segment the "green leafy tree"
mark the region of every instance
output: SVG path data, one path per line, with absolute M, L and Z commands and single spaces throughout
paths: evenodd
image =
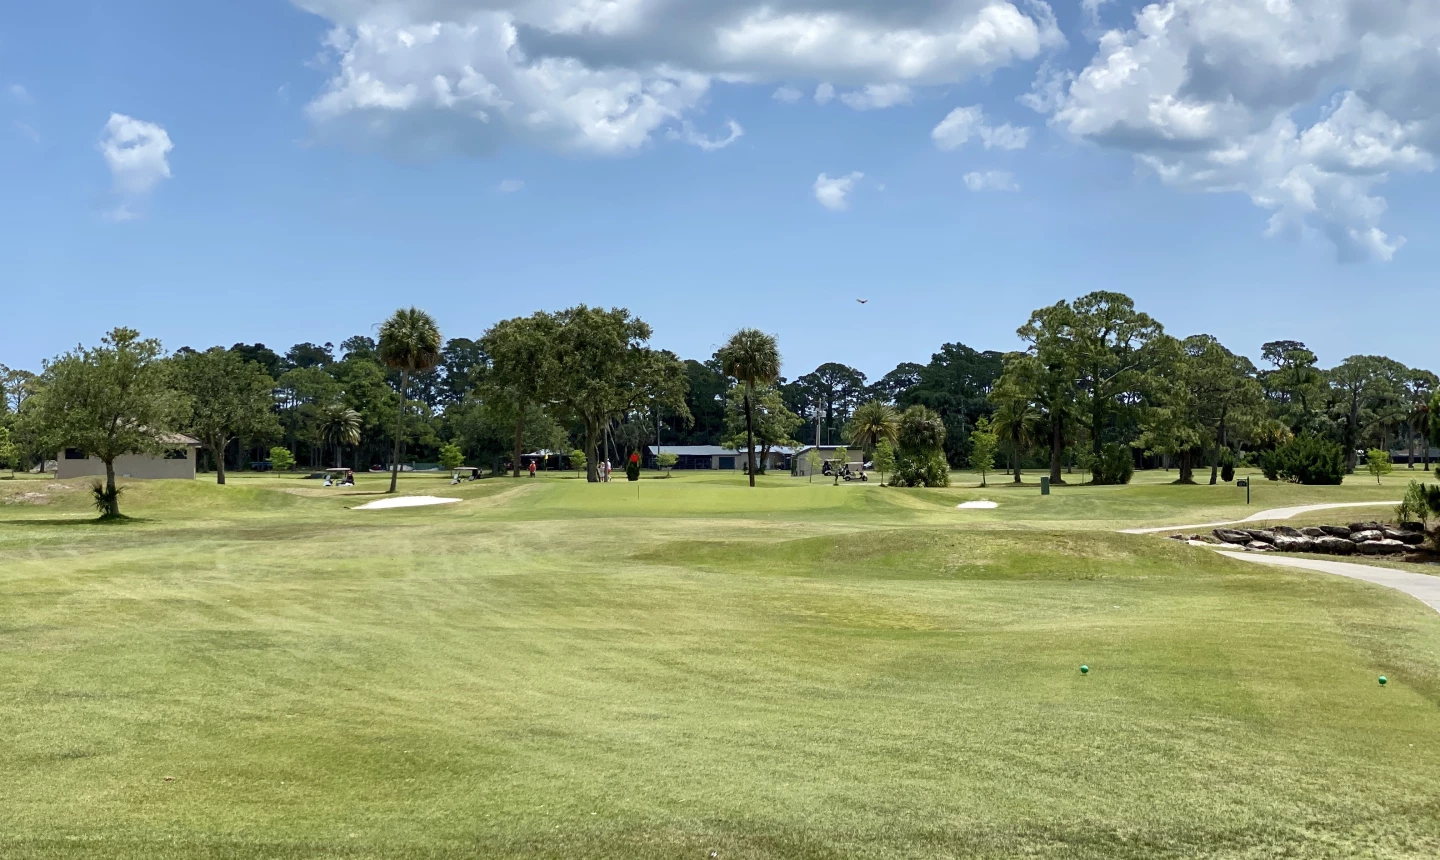
M 289 471 L 293 469 L 296 464 L 295 459 L 289 449 L 281 446 L 271 447 L 269 454 L 272 470 L 277 471 Z
M 999 447 L 999 438 L 991 429 L 989 420 L 982 417 L 977 423 L 975 430 L 971 434 L 971 448 L 970 463 L 973 468 L 981 472 L 982 479 L 981 488 L 987 487 L 987 474 L 994 464 L 994 459 Z
M 1367 471 L 1376 478 L 1377 485 L 1381 484 L 1381 478 L 1385 475 L 1392 474 L 1393 466 L 1388 452 L 1380 449 L 1372 448 L 1367 451 Z
M 272 411 L 275 382 L 259 364 L 246 360 L 237 352 L 216 347 L 202 352 L 189 352 L 173 358 L 173 378 L 176 388 L 187 397 L 189 414 L 182 421 L 184 428 L 210 449 L 216 461 L 216 484 L 226 484 L 225 455 L 230 442 L 237 437 L 250 438 L 272 437 L 279 433 L 279 425 Z
M 1262 344 L 1261 356 L 1273 368 L 1259 375 L 1267 397 L 1273 406 L 1277 418 L 1286 423 L 1293 433 L 1312 428 L 1315 419 L 1324 406 L 1327 385 L 1325 375 L 1317 366 L 1317 357 L 1302 341 L 1280 340 Z
M 551 314 L 539 312 L 531 316 L 502 321 L 487 331 L 478 344 L 486 360 L 481 366 L 480 396 L 492 404 L 503 405 L 513 418 L 512 475 L 519 478 L 526 421 L 549 400 L 554 387 L 557 367 L 555 347 L 556 318 Z
M 817 448 L 812 448 L 804 455 L 808 470 L 808 476 L 809 482 L 813 483 L 814 474 L 820 470 L 822 466 L 822 456 Z
M 743 400 L 749 485 L 754 488 L 756 479 L 756 462 L 754 446 L 754 391 L 757 386 L 769 386 L 778 379 L 780 371 L 780 355 L 775 337 L 753 328 L 738 331 L 716 354 L 723 372 L 736 380 L 743 388 Z
M 1074 315 L 1069 303 L 1063 302 L 1034 311 L 1028 322 L 1017 331 L 1017 335 L 1028 344 L 1027 357 L 1006 356 L 1005 372 L 1014 380 L 1013 384 L 1026 389 L 1032 402 L 1041 412 L 1048 441 L 1051 484 L 1063 484 L 1062 466 L 1065 449 L 1074 439 L 1074 428 L 1078 405 L 1076 380 L 1078 375 L 1073 365 L 1075 354 L 1073 346 Z
M 1331 414 L 1340 428 L 1340 439 L 1344 454 L 1347 473 L 1353 473 L 1358 463 L 1357 448 L 1366 431 L 1380 419 L 1379 409 L 1387 400 L 1398 395 L 1391 381 L 1405 370 L 1402 366 L 1387 357 L 1358 355 L 1349 357 L 1326 373 L 1331 389 Z
M 588 458 L 586 452 L 579 449 L 575 449 L 570 452 L 569 458 L 573 469 L 580 473 L 587 473 L 588 465 Z
M 896 463 L 896 456 L 892 442 L 882 438 L 876 447 L 873 461 L 875 466 L 881 475 L 881 486 L 885 485 L 885 473 L 893 473 Z
M 430 315 L 415 307 L 397 311 L 380 326 L 378 344 L 379 357 L 385 364 L 401 373 L 399 404 L 392 453 L 390 493 L 396 492 L 400 465 L 400 449 L 404 426 L 405 410 L 409 380 L 412 374 L 433 368 L 440 359 L 443 340 L 437 324 Z
M 803 421 L 787 408 L 779 390 L 770 386 L 758 388 L 751 392 L 748 399 L 750 409 L 747 417 L 746 409 L 747 399 L 745 390 L 737 385 L 726 397 L 727 436 L 721 443 L 738 451 L 756 443 L 760 449 L 760 463 L 757 470 L 763 475 L 770 450 L 775 447 L 798 447 L 799 442 L 794 439 L 794 434 Z
M 439 457 L 439 465 L 443 470 L 452 471 L 459 468 L 465 461 L 464 453 L 459 446 L 452 443 L 447 443 L 440 448 Z
M 666 476 L 669 477 L 671 472 L 678 461 L 678 455 L 672 452 L 663 452 L 657 455 L 657 463 L 658 467 L 666 472 Z
M 1101 457 L 1112 418 L 1125 404 L 1131 404 L 1153 384 L 1153 347 L 1163 334 L 1163 327 L 1149 316 L 1135 310 L 1133 300 L 1120 293 L 1098 290 L 1073 302 L 1069 331 L 1070 365 L 1077 374 L 1081 396 L 1081 408 L 1088 417 L 1092 457 Z
M 847 466 L 849 454 L 848 449 L 843 446 L 839 446 L 834 453 L 832 463 L 832 471 L 834 478 L 834 483 L 838 486 L 843 469 Z
M 893 483 L 902 486 L 942 487 L 948 485 L 949 479 L 948 463 L 944 454 L 944 447 L 947 431 L 942 417 L 935 411 L 923 406 L 916 405 L 907 408 L 900 418 L 897 439 L 897 459 Z
M 875 452 L 881 441 L 887 441 L 893 445 L 898 435 L 898 425 L 899 413 L 891 406 L 878 400 L 871 400 L 857 408 L 845 428 L 846 441 L 859 447 L 863 456 Z
M 106 335 L 98 348 L 79 347 L 45 365 L 40 390 L 25 402 L 30 421 L 41 430 L 51 450 L 77 448 L 105 463 L 105 484 L 97 490 L 98 505 L 104 518 L 119 517 L 119 494 L 115 484 L 114 460 L 126 454 L 159 454 L 165 449 L 167 437 L 184 413 L 184 400 L 172 389 L 159 340 L 143 339 L 134 329 L 116 328 Z
M 1033 387 L 1015 373 L 1002 376 L 989 396 L 995 407 L 991 425 L 998 438 L 1004 440 L 1010 450 L 1014 484 L 1022 483 L 1022 458 L 1042 430 L 1044 417 L 1031 398 Z M 1031 362 L 1019 360 L 1011 364 L 1012 370 L 1032 366 Z
M 648 348 L 651 327 L 622 308 L 607 311 L 582 305 L 557 313 L 555 403 L 584 427 L 587 481 L 599 481 L 596 463 L 587 456 L 598 450 L 603 429 L 615 417 L 644 407 L 665 408 L 688 419 L 689 415 L 685 402 L 687 380 L 685 368 L 672 353 Z
M 20 452 L 18 447 L 12 440 L 9 429 L 5 427 L 0 427 L 0 464 L 10 468 L 12 480 L 17 470 L 20 459 Z

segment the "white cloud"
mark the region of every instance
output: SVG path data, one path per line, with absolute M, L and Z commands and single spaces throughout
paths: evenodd
M 161 180 L 171 177 L 168 155 L 174 147 L 165 129 L 156 124 L 115 113 L 109 117 L 99 148 L 111 172 L 117 192 L 132 195 L 148 194 Z
M 804 93 L 792 86 L 787 85 L 783 85 L 772 92 L 772 98 L 777 101 L 787 104 L 794 104 L 804 97 Z
M 993 191 L 1020 191 L 1019 186 L 1015 182 L 1013 176 L 1009 172 L 993 170 L 981 172 L 971 172 L 964 175 L 963 180 L 967 188 L 972 192 Z
M 506 194 L 516 193 L 525 187 L 524 180 L 512 179 L 507 179 L 500 182 L 496 189 L 501 193 Z
M 1028 145 L 1030 129 L 1011 125 L 1007 123 L 996 126 L 986 124 L 981 106 L 977 105 L 953 109 L 932 131 L 932 139 L 940 150 L 953 150 L 962 146 L 971 139 L 978 137 L 986 149 L 996 148 L 1008 150 L 1022 149 Z
M 703 3 L 662 0 L 292 0 L 333 24 L 324 55 L 331 81 L 308 109 L 319 133 L 362 145 L 421 155 L 436 152 L 486 153 L 510 142 L 594 153 L 622 153 L 647 145 L 658 132 L 679 129 L 703 109 L 712 81 L 761 84 L 805 78 L 865 88 L 849 95 L 869 107 L 901 102 L 903 88 L 955 83 L 1037 55 L 1064 43 L 1049 7 L 1040 0 L 712 0 Z M 823 83 L 814 94 L 821 104 L 836 96 L 833 85 Z M 791 98 L 784 86 L 775 97 Z
M 713 151 L 726 148 L 735 142 L 744 135 L 744 129 L 739 123 L 733 120 L 727 120 L 727 135 L 722 138 L 712 138 L 698 132 L 692 127 L 688 121 L 682 123 L 681 129 L 677 131 L 672 130 L 670 135 L 673 139 L 677 139 L 706 151 Z
M 16 120 L 13 124 L 17 131 L 18 131 L 37 145 L 42 143 L 42 138 L 38 131 L 32 126 L 26 123 Z
M 836 92 L 834 86 L 829 83 L 822 83 L 817 86 L 814 96 L 815 102 L 820 105 L 826 105 L 835 98 Z
M 1440 135 L 1440 19 L 1433 0 L 1168 0 L 1137 12 L 1131 29 L 1106 32 L 1088 66 L 1066 83 L 1051 107 L 1053 125 L 1074 137 L 1128 153 L 1167 184 L 1192 190 L 1241 192 L 1272 214 L 1267 232 L 1272 235 L 1324 235 L 1344 260 L 1389 260 L 1404 242 L 1379 228 L 1386 202 L 1371 192 L 1394 172 L 1432 171 Z M 1318 106 L 1323 110 L 1307 127 L 1298 119 Z
M 816 199 L 823 206 L 833 211 L 842 211 L 849 208 L 849 196 L 856 183 L 865 176 L 859 171 L 833 178 L 823 173 L 819 175 L 814 184 L 813 188 Z
M 33 103 L 33 97 L 23 85 L 16 83 L 12 83 L 7 88 L 10 95 L 13 99 L 21 104 L 28 105 Z
M 910 87 L 902 84 L 882 84 L 878 85 L 869 85 L 860 90 L 846 93 L 839 97 L 842 102 L 853 109 L 861 111 L 875 109 L 882 109 L 910 103 L 912 95 Z

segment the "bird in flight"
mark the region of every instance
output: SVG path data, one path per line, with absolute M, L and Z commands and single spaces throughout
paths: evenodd
M 857 299 L 858 303 L 863 305 L 868 304 L 869 299 Z

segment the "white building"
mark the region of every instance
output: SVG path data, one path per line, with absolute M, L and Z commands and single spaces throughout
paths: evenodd
M 199 441 L 183 434 L 165 434 L 160 441 L 167 447 L 162 455 L 123 455 L 116 458 L 114 465 L 115 474 L 122 478 L 191 480 L 197 476 L 197 452 L 201 445 Z M 59 453 L 56 460 L 56 477 L 60 479 L 91 477 L 103 477 L 106 473 L 104 462 L 75 449 L 67 449 Z
M 802 477 L 808 477 L 811 473 L 808 457 L 809 452 L 818 450 L 820 457 L 820 464 L 816 467 L 814 474 L 819 475 L 823 474 L 825 465 L 835 459 L 835 453 L 842 446 L 834 445 L 807 445 L 795 452 L 793 458 L 795 475 Z M 858 448 L 851 449 L 847 448 L 847 459 L 851 462 L 860 462 L 860 452 Z
M 647 446 L 647 465 L 654 467 L 660 453 L 670 453 L 677 455 L 676 469 L 697 470 L 743 470 L 747 461 L 744 452 L 720 446 L 703 445 L 699 446 Z M 756 464 L 767 471 L 789 471 L 792 448 L 776 447 L 768 451 L 768 462 L 762 462 L 762 449 L 756 448 Z

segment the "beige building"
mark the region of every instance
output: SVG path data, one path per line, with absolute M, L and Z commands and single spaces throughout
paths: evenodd
M 197 471 L 197 453 L 201 445 L 199 441 L 183 434 L 167 434 L 160 439 L 167 447 L 162 455 L 124 455 L 115 459 L 114 468 L 117 477 L 140 479 L 163 479 L 186 480 L 195 479 Z M 90 477 L 102 477 L 106 474 L 105 465 L 101 460 L 74 449 L 65 449 L 56 458 L 56 477 L 60 479 Z
M 647 446 L 646 467 L 655 468 L 659 454 L 668 453 L 677 455 L 676 470 L 743 470 L 746 462 L 745 454 L 741 451 L 720 446 L 701 445 L 697 446 Z M 789 461 L 792 449 L 780 447 L 770 449 L 767 463 L 761 464 L 762 452 L 757 446 L 756 453 L 757 466 L 761 466 L 768 471 L 783 471 L 789 468 Z
M 835 455 L 841 446 L 835 445 L 824 445 L 820 446 L 808 445 L 796 451 L 793 458 L 794 468 L 794 474 L 800 477 L 808 477 L 811 473 L 807 455 L 814 450 L 818 450 L 820 457 L 820 464 L 813 474 L 818 475 L 823 474 L 825 466 L 835 459 Z M 858 449 L 848 450 L 848 459 L 852 462 L 859 462 L 861 455 Z

